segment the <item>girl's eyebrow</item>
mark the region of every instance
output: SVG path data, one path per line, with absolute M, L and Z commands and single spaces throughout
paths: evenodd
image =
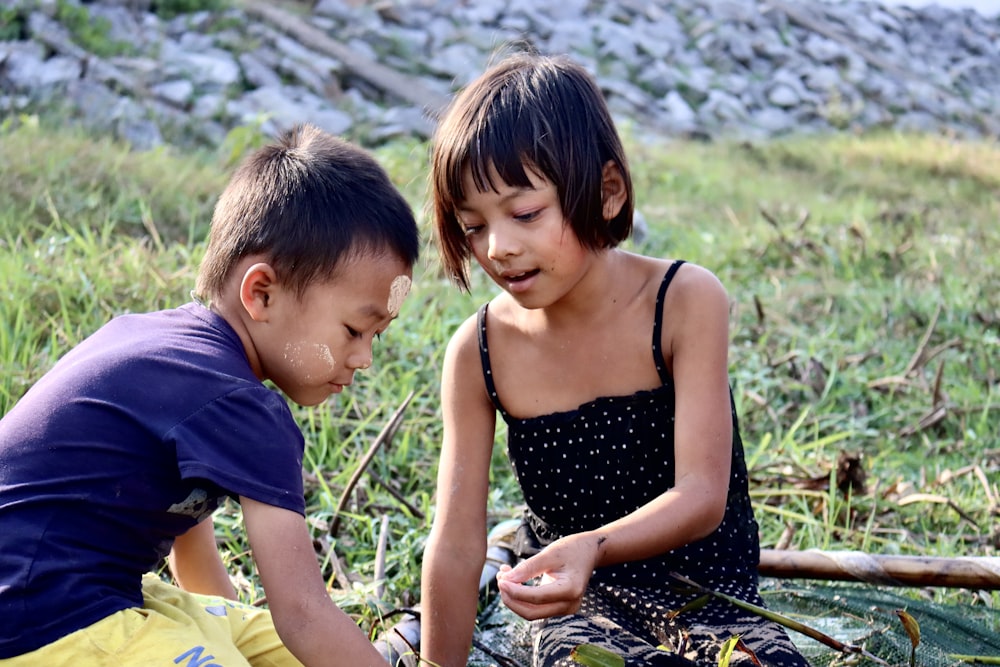
M 511 190 L 507 193 L 500 196 L 500 203 L 506 203 L 510 200 L 515 198 L 527 192 L 533 192 L 537 191 L 537 188 L 530 186 L 508 186 Z M 468 206 L 467 200 L 465 200 L 456 206 L 456 211 L 469 212 L 474 212 L 474 209 Z

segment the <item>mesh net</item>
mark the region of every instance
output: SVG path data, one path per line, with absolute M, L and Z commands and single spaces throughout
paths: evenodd
M 844 582 L 807 582 L 765 578 L 761 582 L 761 593 L 769 610 L 828 639 L 827 643 L 786 625 L 790 637 L 810 663 L 817 667 L 832 667 L 838 665 L 878 665 L 936 667 L 966 665 L 970 663 L 1000 665 L 1000 608 L 992 608 L 986 595 L 981 604 L 945 604 L 913 596 L 914 590 Z M 514 557 L 507 545 L 511 526 L 498 526 L 491 536 L 487 563 L 480 580 L 481 601 L 472 653 L 468 663 L 469 667 L 527 667 L 531 665 L 530 623 L 512 613 L 501 603 L 495 587 L 495 574 L 502 563 L 513 563 Z M 406 644 L 401 644 L 398 636 L 391 637 L 397 651 L 383 649 L 393 664 L 418 665 L 411 648 L 419 649 L 419 618 L 397 625 L 409 635 Z M 919 632 L 916 648 L 899 615 L 902 610 L 916 622 Z
M 981 605 L 947 605 L 908 597 L 898 590 L 846 583 L 787 583 L 763 579 L 761 592 L 770 610 L 815 630 L 848 647 L 858 647 L 872 656 L 838 650 L 791 628 L 789 635 L 811 664 L 820 667 L 839 665 L 875 665 L 882 661 L 890 665 L 910 665 L 911 651 L 916 659 L 913 664 L 923 667 L 944 667 L 970 664 L 976 655 L 986 664 L 1000 664 L 1000 610 Z M 487 591 L 487 601 L 480 616 L 474 651 L 468 665 L 477 667 L 531 665 L 531 651 L 528 623 L 505 608 L 491 592 Z M 920 634 L 915 653 L 910 637 L 897 614 L 902 609 L 917 621 Z
M 819 631 L 845 644 L 861 647 L 871 654 L 891 665 L 909 665 L 912 652 L 915 664 L 927 667 L 965 664 L 972 661 L 971 656 L 992 657 L 992 664 L 1000 664 L 1000 609 L 992 609 L 984 605 L 945 605 L 904 595 L 902 591 L 868 585 L 824 582 L 765 588 L 762 592 L 769 608 Z M 790 636 L 813 665 L 822 666 L 852 663 L 877 664 L 873 660 L 845 654 L 791 630 Z M 917 622 L 919 629 L 918 643 L 915 650 L 910 637 L 896 611 L 903 610 Z

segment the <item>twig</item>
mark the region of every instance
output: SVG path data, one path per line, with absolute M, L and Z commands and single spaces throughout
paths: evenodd
M 671 572 L 670 576 L 694 588 L 699 591 L 727 601 L 743 610 L 751 612 L 785 627 L 801 633 L 833 649 L 845 654 L 861 655 L 879 664 L 888 666 L 889 663 L 868 652 L 862 647 L 841 642 L 816 629 L 767 609 L 725 594 L 709 589 L 678 573 Z
M 351 590 L 352 583 L 343 568 L 332 544 L 332 541 L 328 535 L 321 535 L 314 538 L 313 543 L 314 547 L 324 563 L 330 563 L 334 573 L 334 578 L 343 590 Z
M 403 413 L 416 393 L 411 390 L 402 403 L 394 412 L 365 455 L 349 481 L 342 494 L 332 520 L 330 530 L 331 537 L 336 537 L 339 527 L 341 514 L 347 504 L 351 494 L 359 480 L 379 449 L 385 442 L 389 441 L 401 425 Z
M 932 396 L 932 403 L 934 406 L 938 406 L 944 403 L 942 388 L 942 384 L 944 368 L 944 362 L 942 361 L 938 367 L 934 382 Z
M 941 504 L 945 504 L 957 513 L 961 518 L 966 520 L 974 527 L 978 529 L 979 526 L 975 519 L 963 510 L 952 500 L 945 496 L 934 494 L 916 493 L 903 497 L 896 503 L 901 506 L 918 502 L 927 502 Z M 1000 582 L 997 582 L 997 587 L 1000 588 Z
M 491 649 L 478 640 L 474 639 L 473 644 L 476 648 L 484 653 L 494 660 L 501 667 L 522 667 L 520 663 L 506 656 L 496 653 Z
M 389 525 L 389 520 L 388 515 L 383 515 L 381 522 L 376 549 L 374 568 L 375 593 L 376 601 L 381 605 L 384 600 L 386 584 L 386 555 L 388 539 Z
M 993 490 L 982 469 L 979 465 L 975 465 L 973 469 L 974 474 L 983 487 L 990 507 L 994 508 L 998 506 L 997 498 L 993 491 Z
M 927 360 L 923 358 L 927 346 L 935 328 L 941 312 L 942 307 L 939 303 L 931 320 L 920 342 L 916 351 L 907 366 L 903 374 L 904 376 L 908 376 Z
M 368 472 L 370 478 L 384 489 L 409 511 L 415 517 L 421 519 L 425 518 L 424 513 L 418 508 L 411 503 L 395 488 L 386 480 L 372 470 Z
M 920 418 L 917 424 L 904 427 L 899 432 L 900 436 L 908 436 L 925 430 L 943 421 L 947 417 L 948 409 L 945 405 L 936 405 L 927 413 Z

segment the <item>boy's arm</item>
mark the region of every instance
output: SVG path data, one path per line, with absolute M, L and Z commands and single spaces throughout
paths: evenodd
M 355 622 L 331 600 L 321 573 L 307 526 L 302 516 L 292 511 L 266 504 L 241 496 L 240 501 L 248 537 L 277 633 L 284 644 L 306 667 L 334 665 L 354 666 L 385 665 L 385 661 Z
M 478 350 L 474 316 L 459 328 L 448 347 L 444 362 L 441 393 L 444 434 L 438 472 L 435 517 L 424 553 L 422 571 L 420 656 L 430 664 L 453 667 L 466 665 L 471 646 L 478 601 L 478 585 L 486 555 L 486 509 L 488 493 L 488 474 L 494 439 L 495 411 L 486 393 Z
M 208 517 L 197 524 L 185 533 L 176 538 L 168 558 L 169 567 L 178 585 L 186 591 L 208 595 L 216 595 L 235 600 L 237 596 L 216 544 L 213 519 Z

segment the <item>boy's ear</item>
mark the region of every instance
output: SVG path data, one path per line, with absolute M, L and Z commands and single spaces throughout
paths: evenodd
M 602 194 L 603 216 L 606 220 L 610 220 L 617 216 L 626 200 L 627 196 L 625 181 L 618 166 L 613 160 L 609 160 L 604 165 L 602 172 Z
M 260 262 L 252 265 L 245 271 L 240 287 L 240 300 L 244 308 L 253 321 L 266 322 L 270 314 L 268 309 L 275 294 L 277 283 L 276 272 L 270 264 Z

